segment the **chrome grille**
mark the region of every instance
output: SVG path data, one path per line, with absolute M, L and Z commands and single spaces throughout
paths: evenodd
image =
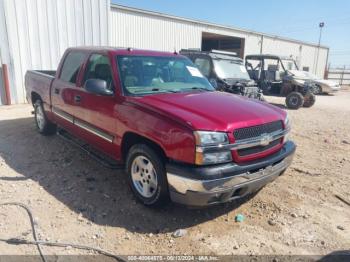
M 247 139 L 261 136 L 263 134 L 268 134 L 283 129 L 283 125 L 282 121 L 277 121 L 273 122 L 267 123 L 266 124 L 249 127 L 245 128 L 241 128 L 234 131 L 233 134 L 235 138 L 236 141 L 239 140 Z
M 275 146 L 276 146 L 280 143 L 281 139 L 278 139 L 271 142 L 271 143 L 265 146 L 256 146 L 248 148 L 242 149 L 237 150 L 238 155 L 243 157 L 244 156 L 245 156 L 262 152 L 274 147 Z

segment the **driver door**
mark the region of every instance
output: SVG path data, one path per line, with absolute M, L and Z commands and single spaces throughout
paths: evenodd
M 84 72 L 80 83 L 80 87 L 76 92 L 75 96 L 78 98 L 76 103 L 75 118 L 75 124 L 79 130 L 80 134 L 84 139 L 95 147 L 103 151 L 114 158 L 119 159 L 120 156 L 115 154 L 118 152 L 116 142 L 117 127 L 116 110 L 115 88 L 115 83 L 113 77 L 111 65 L 108 55 L 103 53 L 92 53 L 86 63 Z M 84 87 L 85 82 L 90 79 L 98 79 L 106 81 L 108 88 L 114 92 L 114 95 L 110 96 L 97 95 L 86 91 Z

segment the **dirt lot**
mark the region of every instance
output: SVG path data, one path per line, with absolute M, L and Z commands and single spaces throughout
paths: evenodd
M 43 240 L 72 242 L 96 246 L 117 254 L 318 254 L 324 255 L 337 250 L 350 250 L 350 207 L 335 197 L 336 193 L 350 201 L 350 92 L 342 92 L 332 96 L 318 96 L 315 107 L 289 112 L 293 125 L 292 137 L 298 146 L 294 162 L 290 169 L 281 177 L 267 186 L 255 196 L 242 202 L 228 204 L 200 210 L 193 210 L 171 204 L 162 210 L 149 209 L 136 202 L 129 189 L 123 173 L 106 169 L 79 150 L 56 136 L 44 137 L 37 133 L 30 113 L 32 109 L 29 105 L 0 107 L 0 202 L 16 201 L 24 203 L 32 208 L 40 235 Z M 0 238 L 17 237 L 31 239 L 29 222 L 24 211 L 14 207 L 0 207 Z M 35 246 L 13 246 L 0 242 L 0 254 L 38 254 Z M 43 247 L 44 254 L 90 254 L 71 248 Z M 172 233 L 178 229 L 187 229 L 187 234 L 179 238 L 173 238 Z M 282 105 L 283 98 L 268 97 L 269 101 Z M 245 220 L 240 223 L 235 222 L 235 217 L 238 213 L 245 215 Z

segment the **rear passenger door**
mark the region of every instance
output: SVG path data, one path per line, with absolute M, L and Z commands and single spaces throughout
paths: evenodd
M 59 69 L 60 75 L 54 81 L 51 88 L 51 97 L 52 111 L 58 124 L 66 128 L 71 129 L 73 124 L 73 117 L 75 109 L 74 94 L 77 88 L 77 84 L 79 77 L 81 73 L 82 66 L 87 57 L 87 53 L 80 51 L 68 51 L 64 58 L 63 63 Z

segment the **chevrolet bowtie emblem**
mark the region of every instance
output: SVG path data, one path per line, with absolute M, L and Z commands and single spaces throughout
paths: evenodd
M 272 142 L 272 138 L 273 139 L 271 135 L 269 134 L 263 134 L 261 135 L 260 144 L 262 146 L 266 146 Z

